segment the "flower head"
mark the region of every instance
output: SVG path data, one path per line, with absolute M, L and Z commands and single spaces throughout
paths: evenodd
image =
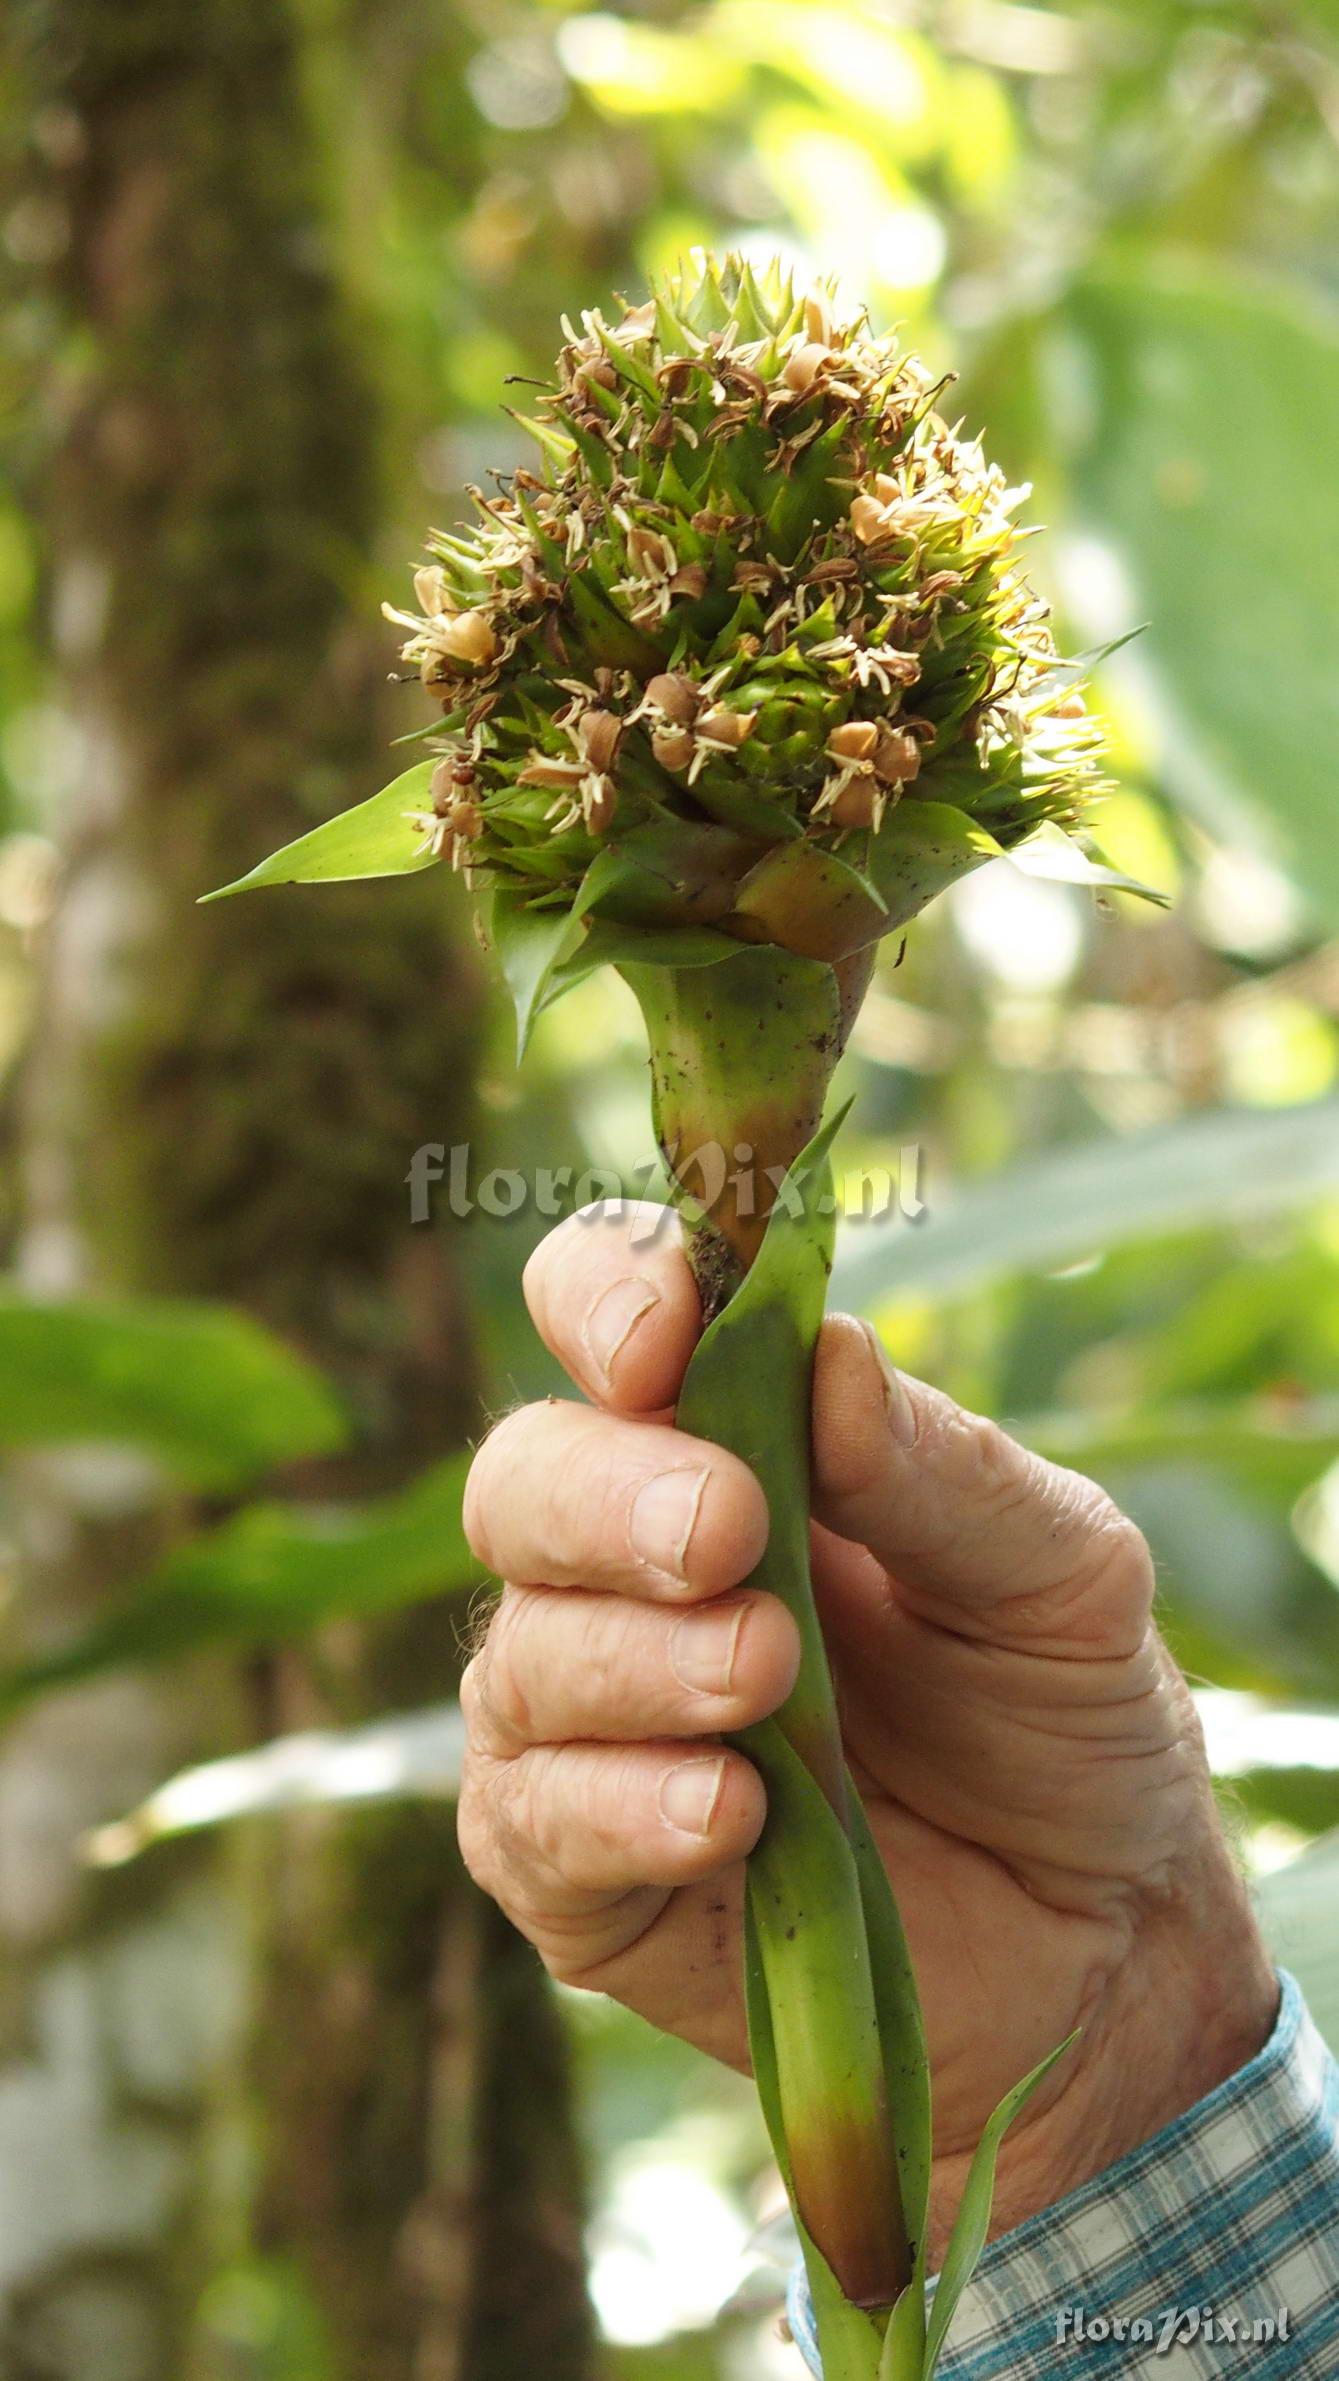
M 476 492 L 477 524 L 430 540 L 432 560 L 414 573 L 419 613 L 387 611 L 408 632 L 403 654 L 445 706 L 433 815 L 423 824 L 434 845 L 515 902 L 630 926 L 693 926 L 836 958 L 900 924 L 954 874 L 1048 822 L 1072 824 L 1097 782 L 1098 738 L 1019 561 L 1015 517 L 1023 496 L 938 409 L 943 385 L 863 318 L 842 319 L 828 290 L 798 296 L 783 275 L 702 260 L 612 325 L 593 311 L 571 326 L 532 428 L 542 459 L 491 496 Z

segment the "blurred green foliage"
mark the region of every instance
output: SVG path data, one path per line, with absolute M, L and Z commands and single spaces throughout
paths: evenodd
M 328 225 L 385 402 L 384 533 L 378 552 L 340 560 L 351 618 L 401 596 L 424 520 L 458 516 L 466 483 L 519 457 L 508 381 L 545 371 L 560 312 L 627 293 L 693 243 L 738 244 L 842 277 L 963 383 L 961 402 L 1053 528 L 1035 559 L 1079 650 L 1148 624 L 1096 677 L 1116 737 L 1121 783 L 1100 824 L 1111 859 L 1176 896 L 1167 917 L 993 868 L 952 896 L 884 967 L 845 1069 L 857 1102 L 849 1164 L 898 1169 L 915 1143 L 928 1219 L 849 1227 L 847 1279 L 902 1361 L 1109 1483 L 1152 1536 L 1172 1639 L 1192 1672 L 1219 1685 L 1339 1710 L 1339 1109 L 1339 363 L 1339 7 L 1232 0 L 725 0 L 592 11 L 554 0 L 302 1 L 309 101 L 324 147 Z M 36 1359 L 30 1308 L 0 1309 L 0 1400 L 11 1445 L 110 1439 L 146 1447 L 213 1492 L 330 1445 L 341 1426 L 321 1385 L 230 1315 L 49 1313 Z M 25 513 L 53 431 L 36 399 L 54 333 L 34 273 L 61 245 L 60 214 L 28 179 L 0 223 L 0 450 L 0 1065 L 15 1066 L 64 808 L 77 797 L 80 759 L 45 626 L 49 588 Z M 450 1466 L 391 1504 L 335 1513 L 277 1502 L 211 1517 L 154 1579 L 121 1582 L 71 1669 L 230 1636 L 253 1643 L 396 1597 L 469 1583 Z M 636 1017 L 617 989 L 601 982 L 539 1022 L 537 1082 L 522 1098 L 499 1016 L 483 1084 L 486 1166 L 603 1165 L 626 1177 L 649 1141 Z M 656 2245 L 617 2232 L 620 2161 L 638 2130 L 678 2157 L 700 2115 L 696 2068 L 621 2020 L 584 2020 L 593 2142 L 608 2184 L 595 2293 L 635 2372 L 695 2381 L 731 2370 L 731 2334 L 635 2348 L 627 2310 Z M 498 1396 L 552 1385 L 518 1303 L 520 1261 L 545 1219 L 453 1221 L 444 1210 L 427 1229 L 460 1231 Z M 1265 1852 L 1339 1818 L 1334 1767 L 1248 1770 L 1232 1787 Z M 246 2271 L 216 2281 L 220 2324 L 285 2337 L 281 2281 Z M 746 2119 L 692 2155 L 736 2208 L 753 2193 L 761 2151 Z M 62 127 L 3 118 L 6 153 L 59 149 Z M 307 2339 L 246 2371 L 321 2371 Z M 1297 1907 L 1333 1911 L 1331 1870 Z M 424 724 L 425 706 L 404 694 L 403 730 Z

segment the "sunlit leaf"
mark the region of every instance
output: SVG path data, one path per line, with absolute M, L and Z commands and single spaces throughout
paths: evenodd
M 736 913 L 756 921 L 757 929 L 802 955 L 832 961 L 845 957 L 877 940 L 888 924 L 888 905 L 871 884 L 836 853 L 827 852 L 809 841 L 789 841 L 775 846 L 743 879 L 736 898 Z
M 1094 859 L 1054 822 L 1047 822 L 1024 843 L 1014 846 L 1007 855 L 1009 862 L 1025 874 L 1040 879 L 1101 889 L 1124 891 L 1161 906 L 1168 906 L 1168 895 Z
M 1105 1414 L 1100 1411 L 1029 1415 L 1010 1425 L 1027 1444 L 1049 1458 L 1102 1478 L 1154 1464 L 1209 1464 L 1226 1470 L 1238 1487 L 1260 1487 L 1288 1506 L 1339 1456 L 1339 1400 L 1321 1400 L 1284 1415 L 1268 1407 L 1230 1403 L 1172 1408 L 1153 1406 L 1135 1413 Z
M 926 2343 L 926 2318 L 924 2294 L 916 2285 L 909 2285 L 902 2293 L 893 2309 L 885 2336 L 879 2367 L 878 2381 L 922 2381 Z
M 457 1702 L 453 1701 L 393 1716 L 349 1731 L 308 1731 L 177 1773 L 129 1815 L 98 1828 L 85 1843 L 86 1857 L 97 1866 L 119 1865 L 161 1840 L 250 1817 L 312 1806 L 324 1807 L 412 1798 L 453 1799 L 458 1792 L 465 1739 L 464 1721 Z
M 990 834 L 950 804 L 905 799 L 889 811 L 877 833 L 869 838 L 867 873 L 886 906 L 885 931 L 911 919 L 940 891 L 981 865 L 1000 856 L 1000 846 Z
M 1201 1225 L 1224 1224 L 1289 1208 L 1339 1184 L 1339 1097 L 1289 1109 L 1214 1109 L 1141 1133 L 1068 1147 L 950 1197 L 913 1227 L 899 1216 L 850 1222 L 839 1237 L 833 1292 L 842 1302 L 860 1309 L 900 1295 L 960 1294 L 1019 1269 L 1053 1270 L 1139 1237 Z
M 860 1795 L 851 1794 L 851 1831 L 869 1940 L 880 2035 L 897 2146 L 900 2189 L 914 2260 L 917 2304 L 923 2333 L 923 2287 L 927 2271 L 928 2221 L 932 2160 L 931 2078 L 922 2014 L 905 1929 Z M 899 2353 L 905 2353 L 914 2318 L 903 2308 Z
M 1334 832 L 1339 746 L 1339 677 L 1333 627 L 1339 615 L 1339 479 L 1326 438 L 1339 413 L 1339 317 L 1299 291 L 1263 286 L 1205 262 L 1161 265 L 1133 255 L 1075 290 L 1041 338 L 1046 430 L 1069 438 L 1064 461 L 1077 520 L 1097 542 L 1097 552 L 1072 551 L 1065 582 L 1072 607 L 1093 634 L 1109 634 L 1147 616 L 1150 632 L 1111 666 L 1114 679 L 1129 687 L 1161 745 L 1166 785 L 1216 833 L 1245 840 L 1283 868 L 1320 915 L 1339 919 L 1339 839 Z

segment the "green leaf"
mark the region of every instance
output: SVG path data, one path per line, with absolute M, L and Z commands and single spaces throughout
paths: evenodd
M 952 2320 L 987 2238 L 998 2152 L 1004 2134 L 1036 2090 L 1077 2039 L 1077 2030 L 1006 2094 L 990 2118 L 975 2152 L 941 2271 L 930 2316 L 923 2381 L 932 2381 Z
M 386 1498 L 351 1507 L 269 1502 L 254 1505 L 170 1552 L 145 1581 L 83 1635 L 51 1655 L 0 1676 L 0 1711 L 9 1714 L 44 1693 L 132 1662 L 159 1662 L 217 1643 L 258 1646 L 295 1639 L 335 1616 L 375 1614 L 475 1585 L 481 1575 L 464 1538 L 459 1509 L 470 1458 L 463 1452 L 432 1468 L 410 1487 Z
M 1024 842 L 1010 847 L 1005 857 L 1024 874 L 1045 880 L 1126 892 L 1163 907 L 1169 906 L 1169 896 L 1090 857 L 1088 853 L 1053 821 L 1048 821 Z
M 1202 1225 L 1228 1224 L 1288 1208 L 1339 1185 L 1339 1098 L 1333 1097 L 1293 1108 L 1212 1110 L 1125 1138 L 1088 1141 L 959 1192 L 913 1227 L 900 1217 L 872 1219 L 845 1227 L 839 1242 L 833 1285 L 840 1302 L 862 1309 L 894 1297 L 964 1293 L 1015 1269 L 1051 1270 L 1142 1236 Z
M 572 916 L 580 921 L 612 894 L 615 898 L 630 878 L 634 879 L 641 873 L 619 848 L 606 846 L 594 858 L 587 869 L 572 905 Z
M 1329 466 L 1328 428 L 1339 416 L 1339 316 L 1299 289 L 1249 283 L 1238 267 L 1132 258 L 1080 285 L 1040 335 L 1045 436 L 1069 425 L 1068 488 L 1080 525 L 1102 541 L 1108 569 L 1075 568 L 1069 598 L 1089 634 L 1104 635 L 1146 615 L 1150 633 L 1112 669 L 1113 681 L 1128 688 L 1157 743 L 1168 788 L 1216 834 L 1240 838 L 1284 869 L 1319 916 L 1339 921 L 1339 840 L 1334 831 L 1339 689 L 1331 624 L 1339 617 L 1339 475 Z
M 848 862 L 808 841 L 787 841 L 776 846 L 743 878 L 735 902 L 736 913 L 752 918 L 771 939 L 802 956 L 834 962 L 868 946 L 886 931 L 890 920 L 884 898 Z
M 1036 1413 L 1011 1422 L 1009 1427 L 1030 1447 L 1054 1461 L 1086 1472 L 1108 1485 L 1112 1476 L 1152 1466 L 1204 1464 L 1224 1469 L 1238 1489 L 1259 1489 L 1288 1507 L 1339 1457 L 1339 1400 L 1324 1399 L 1281 1416 L 1270 1406 L 1224 1401 L 1193 1406 L 1154 1406 L 1135 1412 Z
M 766 2033 L 754 2063 L 772 2075 L 763 2096 L 777 2151 L 789 2164 L 797 2216 L 821 2230 L 818 2211 L 845 2236 L 874 2218 L 879 2260 L 890 2254 L 898 2215 L 892 2171 L 886 2175 L 887 2209 L 872 2208 L 868 2186 L 852 2187 L 853 2160 L 888 2166 L 890 2071 L 900 2086 L 908 2036 L 901 2012 L 891 2052 L 880 2037 L 880 1988 L 898 1990 L 911 1972 L 875 1979 L 865 1918 L 863 1880 L 854 1847 L 813 1769 L 837 1738 L 831 1689 L 809 1575 L 808 1444 L 812 1355 L 824 1308 L 833 1225 L 828 1150 L 844 1116 L 839 1112 L 813 1140 L 786 1177 L 752 1269 L 704 1334 L 688 1368 L 678 1408 L 679 1425 L 730 1449 L 751 1465 L 766 1491 L 770 1517 L 768 1546 L 749 1583 L 781 1596 L 796 1617 L 803 1647 L 799 1683 L 777 1718 L 743 1732 L 738 1740 L 759 1768 L 767 1791 L 768 1821 L 748 1865 L 748 1899 L 758 1972 L 749 2000 Z M 834 2285 L 822 2259 L 808 2261 L 826 2369 L 873 2381 L 866 2333 L 848 2337 L 852 2310 L 824 2305 Z
M 347 1441 L 347 1420 L 325 1380 L 258 1323 L 220 1305 L 170 1301 L 48 1303 L 0 1294 L 0 1447 L 111 1442 L 149 1449 L 194 1487 L 229 1489 L 289 1460 L 334 1451 Z
M 778 2059 L 761 1943 L 751 1896 L 746 1895 L 744 1913 L 744 1978 L 750 2050 L 754 2079 L 779 2170 L 791 2201 L 822 2350 L 824 2381 L 875 2381 L 880 2351 L 878 2332 L 870 2317 L 847 2301 L 836 2278 L 794 2209 L 795 2185 L 788 2155 L 782 2111 Z M 907 2380 L 918 2381 L 918 2371 Z
M 376 795 L 288 844 L 235 882 L 200 897 L 206 903 L 261 886 L 306 882 L 333 882 L 408 874 L 439 864 L 437 856 L 424 847 L 423 831 L 407 814 L 426 812 L 430 802 L 429 785 L 437 762 L 431 759 L 416 764 Z
M 501 889 L 492 896 L 489 930 L 515 1007 L 517 1030 L 517 1062 L 523 1059 L 535 1020 L 545 1002 L 555 970 L 580 938 L 580 923 L 568 905 L 543 909 L 519 895 Z
M 923 2289 L 913 2283 L 903 2293 L 893 2310 L 885 2336 L 877 2381 L 922 2381 L 926 2341 L 926 2320 Z
M 610 838 L 606 851 L 591 866 L 598 873 L 593 901 L 601 916 L 619 924 L 662 928 L 686 922 L 711 926 L 729 909 L 735 879 L 753 857 L 757 846 L 726 827 L 691 821 L 666 814 Z
M 1243 1817 L 1250 1830 L 1277 1822 L 1303 1839 L 1314 1838 L 1339 1827 L 1339 1765 L 1322 1767 L 1297 1764 L 1285 1767 L 1272 1764 L 1232 1770 L 1226 1782 L 1229 1809 Z
M 1212 1676 L 1217 1682 L 1325 1700 L 1339 1695 L 1339 1601 L 1330 1578 L 1307 1558 L 1289 1527 L 1286 1512 L 1271 1511 L 1267 1501 L 1244 1492 L 1230 1469 L 1168 1462 L 1110 1476 L 1111 1489 L 1157 1553 L 1162 1624 L 1182 1667 Z
M 908 797 L 887 812 L 878 832 L 868 840 L 867 874 L 887 908 L 882 930 L 886 932 L 912 920 L 941 890 L 1002 852 L 997 841 L 954 806 Z
M 921 2307 L 920 2323 L 923 2337 L 929 2204 L 932 2166 L 932 2125 L 930 2069 L 919 1996 L 904 1929 L 888 1875 L 869 1826 L 862 1798 L 852 1781 L 850 1792 L 850 1826 L 868 1938 L 882 2053 L 897 2150 L 902 2205 L 915 2259 L 914 2285 Z M 912 2318 L 903 2314 L 904 2330 Z
M 752 1979 L 748 1991 L 751 2054 L 770 2137 L 790 2193 L 815 2308 L 825 2379 L 837 2372 L 849 2381 L 874 2381 L 879 2343 L 868 2318 L 847 2301 L 830 2266 L 807 2227 L 802 2202 L 816 2178 L 811 2168 L 812 2147 L 819 2144 L 818 2186 L 831 2162 L 843 2184 L 835 2144 L 858 2136 L 879 2110 L 870 2088 L 881 2062 L 877 2025 L 852 1847 L 826 1798 L 772 1720 L 739 1738 L 760 1769 L 767 1789 L 768 1816 L 762 1839 L 748 1861 L 747 1911 Z
M 545 1009 L 606 964 L 621 968 L 631 964 L 671 968 L 695 968 L 714 964 L 739 955 L 742 945 L 733 939 L 708 928 L 647 928 L 625 927 L 589 916 L 583 921 L 584 933 L 576 948 L 549 971 L 538 1008 Z

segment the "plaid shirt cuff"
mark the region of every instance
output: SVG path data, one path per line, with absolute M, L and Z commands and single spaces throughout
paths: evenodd
M 1166 2129 L 1078 2191 L 989 2245 L 958 2309 L 937 2381 L 1036 2381 L 1062 2371 L 1072 2381 L 1222 2381 L 1236 2371 L 1260 2381 L 1339 2381 L 1339 2071 L 1317 2032 L 1294 1981 L 1285 1974 L 1276 2031 L 1255 2059 Z M 792 2331 L 812 2373 L 822 2377 L 803 2272 L 793 2278 L 789 2308 Z

